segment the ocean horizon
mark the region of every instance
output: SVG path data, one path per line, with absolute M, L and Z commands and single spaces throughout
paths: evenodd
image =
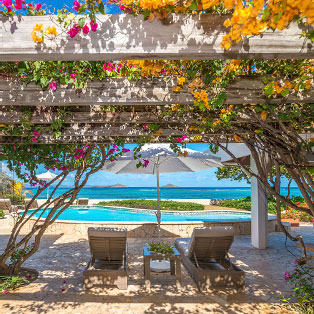
M 163 199 L 237 199 L 250 196 L 251 192 L 251 187 L 160 187 L 160 198 Z M 78 198 L 101 199 L 156 199 L 157 195 L 157 191 L 156 187 L 85 187 L 78 193 Z M 301 196 L 301 193 L 297 187 L 292 187 L 290 191 L 291 196 Z M 58 188 L 55 194 L 55 198 L 70 189 L 69 187 Z M 45 191 L 39 195 L 38 199 L 45 199 L 47 196 L 47 191 Z M 288 189 L 283 187 L 280 192 L 284 195 L 287 195 Z M 26 188 L 34 193 L 38 190 L 34 188 Z M 51 187 L 49 193 L 53 191 L 53 187 Z

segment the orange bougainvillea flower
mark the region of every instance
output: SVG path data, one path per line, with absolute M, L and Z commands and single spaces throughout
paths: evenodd
M 265 121 L 267 117 L 268 113 L 267 111 L 263 111 L 261 114 L 261 119 Z
M 54 26 L 48 26 L 45 32 L 45 33 L 56 36 L 57 34 L 56 27 Z
M 235 135 L 233 136 L 235 141 L 239 143 L 243 141 L 242 140 L 238 135 Z

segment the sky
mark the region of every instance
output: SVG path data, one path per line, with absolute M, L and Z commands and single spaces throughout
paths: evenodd
M 229 179 L 218 180 L 215 174 L 216 168 L 195 172 L 178 173 L 160 174 L 160 186 L 168 184 L 173 184 L 179 187 L 250 187 L 244 179 L 242 182 L 227 180 Z M 91 176 L 86 186 L 101 186 L 118 184 L 122 184 L 131 187 L 156 187 L 156 175 L 146 175 L 140 174 L 136 175 L 130 174 L 115 174 L 103 171 L 99 171 Z M 187 147 L 191 149 L 203 152 L 209 148 L 209 144 L 198 144 L 188 144 Z M 5 162 L 0 162 L 0 172 L 3 171 L 10 175 L 13 179 L 18 180 L 15 174 L 11 173 L 8 169 Z M 74 173 L 70 174 L 62 185 L 64 187 L 69 187 L 73 185 Z M 37 174 L 43 173 L 47 171 L 44 167 L 40 165 Z M 125 148 L 133 149 L 135 145 L 126 144 Z M 282 186 L 287 186 L 287 180 L 283 179 L 282 182 Z M 56 171 L 53 173 L 57 174 L 60 172 Z M 292 184 L 292 187 L 297 185 Z

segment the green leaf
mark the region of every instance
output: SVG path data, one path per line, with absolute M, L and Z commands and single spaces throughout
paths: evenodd
M 267 97 L 271 97 L 271 96 L 273 93 L 273 86 L 271 85 L 269 85 L 265 87 L 264 90 L 265 94 Z
M 106 14 L 105 9 L 103 2 L 101 2 L 98 7 L 100 13 L 104 15 Z
M 267 77 L 263 76 L 264 77 L 261 77 L 262 82 L 266 85 L 268 83 L 269 79 Z
M 41 76 L 40 80 L 40 84 L 43 88 L 48 86 L 48 84 L 49 82 L 47 77 L 45 76 Z
M 18 67 L 18 71 L 20 74 L 25 72 L 27 68 L 26 63 L 24 62 L 19 62 Z
M 80 28 L 83 28 L 85 24 L 85 18 L 81 18 L 78 20 L 78 24 Z
M 190 10 L 193 11 L 195 11 L 197 8 L 197 1 L 193 1 L 190 6 Z
M 262 18 L 262 21 L 264 21 L 269 17 L 270 13 L 270 9 L 268 6 L 264 11 Z
M 150 10 L 146 9 L 143 14 L 144 16 L 144 18 L 148 18 L 150 15 Z
M 281 95 L 284 97 L 286 97 L 289 93 L 289 89 L 285 89 L 281 91 Z
M 281 12 L 280 11 L 276 17 L 275 16 L 274 22 L 277 23 L 278 23 L 279 19 L 282 17 L 283 13 Z

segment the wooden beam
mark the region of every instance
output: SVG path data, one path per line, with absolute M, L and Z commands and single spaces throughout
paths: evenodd
M 70 124 L 70 123 L 79 124 L 83 123 L 94 124 L 101 124 L 112 123 L 116 124 L 135 123 L 145 124 L 143 123 L 165 123 L 169 124 L 188 123 L 192 124 L 200 121 L 200 119 L 190 119 L 183 117 L 159 117 L 156 112 L 121 112 L 99 111 L 91 111 L 75 112 L 70 111 L 65 116 L 64 114 L 65 123 Z M 41 107 L 39 108 L 42 110 L 34 111 L 31 115 L 29 122 L 33 124 L 43 124 L 41 125 L 50 124 L 59 119 L 57 112 L 53 112 L 50 110 L 44 110 L 47 108 Z M 9 108 L 3 106 L 0 110 L 0 124 L 19 124 L 21 119 L 25 117 L 20 107 L 15 107 L 13 112 L 2 108 Z
M 91 143 L 106 144 L 115 143 L 118 138 L 124 139 L 125 143 L 137 143 L 143 139 L 135 136 L 131 137 L 113 137 L 108 136 L 104 137 L 98 136 L 62 136 L 56 140 L 53 136 L 46 135 L 40 137 L 36 143 L 37 144 L 86 144 Z M 227 141 L 231 143 L 234 142 L 233 135 L 228 135 L 215 134 L 211 135 L 204 135 L 200 138 L 192 139 L 186 139 L 185 142 L 188 143 L 208 143 L 212 140 L 219 141 L 223 143 Z M 0 136 L 0 145 L 10 144 L 30 144 L 26 139 L 22 137 L 4 136 Z M 153 143 L 170 143 L 167 137 L 159 136 L 161 137 L 156 138 L 151 141 Z
M 314 52 L 312 44 L 300 37 L 302 30 L 297 23 L 291 23 L 288 29 L 281 31 L 268 30 L 260 36 L 250 37 L 239 43 L 226 52 L 220 46 L 223 37 L 227 31 L 223 24 L 227 16 L 223 16 L 208 14 L 182 15 L 171 14 L 164 20 L 144 21 L 143 16 L 122 15 L 115 15 L 97 16 L 98 30 L 86 36 L 77 35 L 74 39 L 70 39 L 69 35 L 61 29 L 56 21 L 56 16 L 22 16 L 0 17 L 0 61 L 19 61 L 36 60 L 57 61 L 94 60 L 155 59 L 222 59 L 230 58 L 245 59 L 298 58 L 314 58 Z M 45 30 L 47 26 L 56 26 L 59 36 L 54 40 L 47 40 L 42 44 L 35 44 L 32 39 L 31 33 L 35 24 L 43 24 Z
M 139 128 L 135 128 L 127 124 L 124 124 L 119 126 L 107 124 L 108 125 L 86 125 L 74 124 L 69 127 L 65 127 L 62 131 L 63 136 L 95 136 L 104 137 L 109 136 L 120 137 L 130 137 L 147 136 L 154 135 L 154 132 L 144 129 L 143 127 Z M 183 135 L 191 134 L 197 134 L 188 131 L 188 125 L 182 125 L 176 130 L 164 128 L 160 129 L 162 136 L 165 137 L 174 136 L 179 137 Z M 0 136 L 5 136 L 8 134 L 5 132 L 0 130 Z M 48 134 L 43 131 L 41 135 L 47 136 Z M 27 134 L 23 135 L 27 137 Z
M 187 89 L 185 85 L 180 93 L 173 92 L 173 87 L 176 86 L 176 79 L 170 79 L 167 81 L 161 78 L 147 79 L 144 78 L 139 81 L 130 81 L 126 78 L 116 77 L 114 78 L 107 78 L 101 82 L 89 82 L 86 89 L 82 90 L 76 90 L 71 87 L 65 87 L 59 86 L 56 91 L 44 90 L 39 86 L 32 83 L 26 86 L 22 86 L 19 84 L 6 79 L 0 79 L 0 105 L 5 106 L 78 106 L 104 105 L 118 105 L 129 106 L 148 105 L 152 106 L 177 104 L 190 105 L 194 104 L 194 96 Z M 268 99 L 263 92 L 264 86 L 260 77 L 240 77 L 231 82 L 226 89 L 227 96 L 225 104 L 268 104 L 291 103 L 312 103 L 314 96 L 314 89 L 307 91 L 304 95 L 294 94 L 285 98 L 281 97 Z

